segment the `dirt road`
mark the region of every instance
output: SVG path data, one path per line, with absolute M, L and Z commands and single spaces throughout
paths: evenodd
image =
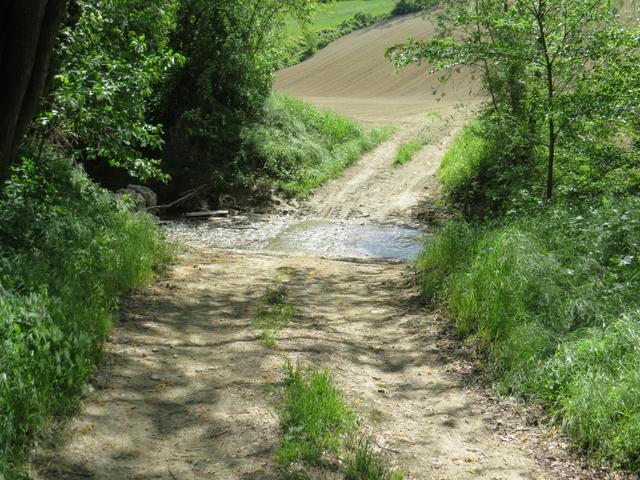
M 109 345 L 105 363 L 96 380 L 97 390 L 86 398 L 84 411 L 72 422 L 55 449 L 40 451 L 33 461 L 41 479 L 276 479 L 272 458 L 281 436 L 275 416 L 276 399 L 270 388 L 282 380 L 283 357 L 331 368 L 351 403 L 363 415 L 374 438 L 411 479 L 442 478 L 500 478 L 504 479 L 545 478 L 522 441 L 509 435 L 507 418 L 496 429 L 499 411 L 487 411 L 487 402 L 477 393 L 462 387 L 458 364 L 449 357 L 446 341 L 438 335 L 437 318 L 418 307 L 410 269 L 406 265 L 375 262 L 345 262 L 257 253 L 251 254 L 222 251 L 192 253 L 163 281 L 128 301 Z M 276 276 L 288 286 L 297 316 L 280 337 L 275 351 L 264 347 L 250 318 L 257 312 L 263 290 Z
M 566 464 L 558 452 L 539 447 L 545 432 L 525 424 L 514 408 L 489 400 L 485 394 L 468 386 L 471 368 L 456 356 L 453 347 L 458 344 L 444 333 L 446 321 L 420 305 L 411 265 L 374 258 L 351 260 L 253 250 L 239 251 L 201 247 L 188 249 L 175 267 L 152 287 L 131 297 L 124 306 L 106 350 L 105 360 L 97 373 L 80 412 L 60 435 L 37 448 L 31 460 L 35 479 L 168 480 L 215 479 L 225 480 L 280 479 L 273 456 L 282 437 L 276 416 L 277 398 L 273 389 L 282 381 L 284 358 L 330 368 L 380 450 L 405 472 L 405 479 L 511 479 L 592 478 L 578 466 Z M 311 215 L 367 221 L 415 223 L 415 210 L 435 196 L 433 176 L 445 149 L 470 112 L 453 108 L 453 102 L 436 115 L 424 115 L 440 107 L 418 85 L 405 91 L 409 97 L 390 100 L 394 88 L 371 85 L 368 103 L 354 96 L 359 87 L 356 81 L 347 103 L 319 80 L 306 86 L 291 80 L 290 91 L 374 121 L 389 114 L 374 107 L 390 101 L 402 126 L 396 136 L 346 172 L 344 176 L 320 189 L 302 209 Z M 262 292 L 275 278 L 287 285 L 296 314 L 294 320 L 279 334 L 275 350 L 264 347 L 252 318 L 260 307 Z M 314 62 L 337 60 L 346 51 L 353 58 L 365 58 L 374 33 L 405 38 L 417 29 L 416 19 L 399 20 L 348 36 L 319 54 Z M 415 159 L 400 168 L 391 164 L 399 144 L 426 128 L 431 141 Z M 223 238 L 225 230 L 219 229 L 215 245 L 252 247 L 245 237 L 254 231 L 277 233 L 250 225 Z M 278 82 L 302 77 L 305 70 L 315 78 L 313 63 L 282 74 Z

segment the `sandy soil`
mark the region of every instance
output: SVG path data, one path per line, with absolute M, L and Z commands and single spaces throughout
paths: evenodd
M 432 203 L 437 193 L 435 177 L 441 160 L 449 145 L 471 116 L 474 106 L 469 107 L 449 108 L 436 113 L 431 111 L 414 120 L 412 125 L 405 125 L 387 141 L 368 154 L 360 161 L 346 170 L 342 177 L 319 188 L 306 203 L 306 207 L 312 214 L 324 217 L 346 218 L 351 217 L 365 217 L 377 221 L 406 223 L 412 221 L 425 204 Z M 405 165 L 393 165 L 394 157 L 403 143 L 418 137 L 424 137 L 429 142 Z
M 94 479 L 257 479 L 278 478 L 271 461 L 281 435 L 275 416 L 276 399 L 271 388 L 282 379 L 283 357 L 329 367 L 385 452 L 406 472 L 409 479 L 440 478 L 480 478 L 493 479 L 547 478 L 536 465 L 524 442 L 495 432 L 496 413 L 487 413 L 480 395 L 464 387 L 438 336 L 433 317 L 417 307 L 410 271 L 406 265 L 343 262 L 308 258 L 220 251 L 192 253 L 162 282 L 128 301 L 108 348 L 105 365 L 96 378 L 97 390 L 88 396 L 83 412 L 74 419 L 54 448 L 42 450 L 33 458 L 38 478 Z M 260 294 L 275 277 L 288 284 L 297 317 L 281 336 L 276 350 L 265 349 L 250 319 L 260 306 Z

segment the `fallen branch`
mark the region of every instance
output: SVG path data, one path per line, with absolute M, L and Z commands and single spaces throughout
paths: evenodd
M 172 202 L 168 204 L 164 205 L 160 205 L 155 208 L 162 209 L 166 209 L 178 205 L 183 202 L 193 197 L 204 190 L 209 187 L 209 184 L 204 184 L 200 186 L 190 190 L 186 191 L 183 196 Z
M 228 210 L 217 210 L 213 211 L 207 210 L 203 210 L 205 211 L 189 212 L 185 213 L 184 215 L 191 218 L 204 217 L 221 217 L 230 215 Z

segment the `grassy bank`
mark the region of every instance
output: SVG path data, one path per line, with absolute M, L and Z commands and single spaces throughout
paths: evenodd
M 46 429 L 52 419 L 75 410 L 84 384 L 100 355 L 102 346 L 110 330 L 112 314 L 121 296 L 131 289 L 141 286 L 151 278 L 155 267 L 167 259 L 167 249 L 153 221 L 146 215 L 130 213 L 113 201 L 107 192 L 92 184 L 80 170 L 62 159 L 38 162 L 25 161 L 4 186 L 0 199 L 0 376 L 0 476 L 9 479 L 20 478 L 20 468 L 32 439 Z
M 552 421 L 558 424 L 569 437 L 595 459 L 628 469 L 640 469 L 640 313 L 638 309 L 640 286 L 640 199 L 636 196 L 564 198 L 546 206 L 532 199 L 526 200 L 528 194 L 512 190 L 514 208 L 490 220 L 456 220 L 448 222 L 428 243 L 418 263 L 424 297 L 431 301 L 442 302 L 460 334 L 472 341 L 485 360 L 485 368 L 503 392 L 517 395 L 546 405 Z M 492 196 L 486 182 L 477 180 L 492 156 L 489 147 L 477 133 L 478 124 L 467 129 L 453 145 L 443 161 L 440 177 L 446 197 L 455 204 L 470 194 Z
M 312 16 L 309 30 L 314 31 L 339 27 L 344 22 L 349 20 L 359 13 L 374 16 L 384 16 L 390 14 L 396 4 L 396 0 L 344 0 L 321 5 L 317 12 Z M 291 36 L 301 36 L 303 31 L 298 21 L 294 19 L 289 19 L 286 24 L 286 33 Z
M 290 97 L 274 93 L 267 103 L 261 123 L 246 128 L 243 139 L 245 154 L 248 159 L 260 165 L 259 174 L 262 182 L 272 182 L 279 189 L 289 196 L 305 197 L 315 188 L 332 178 L 339 176 L 344 169 L 387 138 L 391 132 L 390 128 L 376 129 L 365 129 L 355 122 L 328 110 L 319 110 L 312 105 Z

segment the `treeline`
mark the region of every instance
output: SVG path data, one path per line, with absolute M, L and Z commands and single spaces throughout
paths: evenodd
M 453 215 L 427 245 L 418 265 L 425 299 L 442 304 L 455 323 L 456 328 L 480 353 L 485 372 L 503 392 L 545 405 L 551 421 L 557 424 L 575 443 L 600 462 L 633 470 L 640 470 L 640 318 L 638 310 L 640 283 L 640 36 L 637 5 L 606 0 L 428 1 L 422 1 L 424 9 L 437 17 L 440 35 L 429 41 L 410 41 L 389 49 L 388 56 L 399 66 L 426 60 L 436 72 L 469 67 L 482 73 L 487 101 L 480 113 L 446 154 L 439 174 L 446 204 Z

